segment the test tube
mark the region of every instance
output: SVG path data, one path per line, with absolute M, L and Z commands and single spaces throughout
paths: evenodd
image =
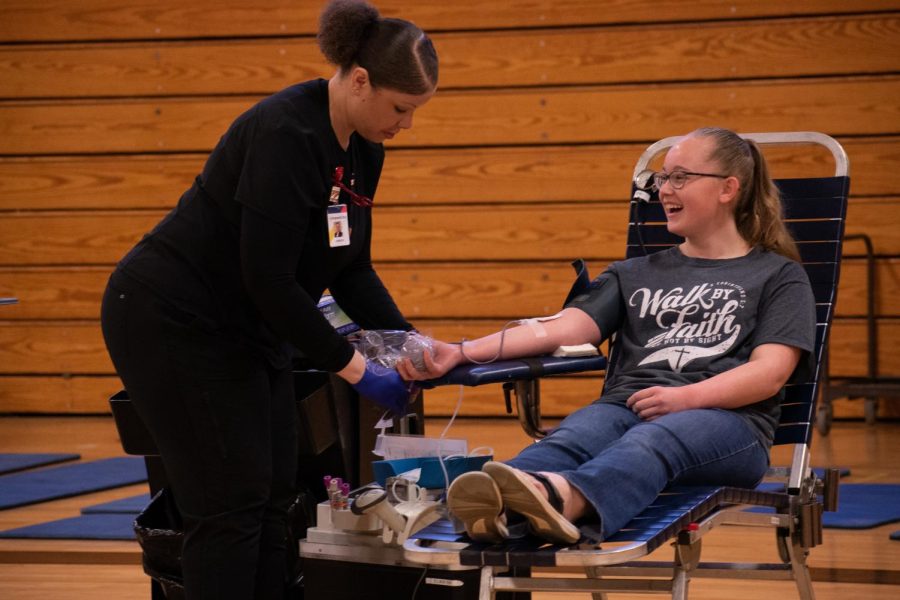
M 342 509 L 347 509 L 348 507 L 350 486 L 349 483 L 342 483 L 340 487 L 341 487 L 340 497 L 341 499 L 340 503 Z

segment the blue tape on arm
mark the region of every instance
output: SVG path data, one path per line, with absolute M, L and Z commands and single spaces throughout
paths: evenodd
M 607 271 L 593 280 L 586 292 L 577 295 L 565 306 L 578 308 L 586 313 L 594 320 L 601 332 L 601 341 L 607 339 L 620 327 L 625 314 L 624 301 L 621 294 L 617 276 Z

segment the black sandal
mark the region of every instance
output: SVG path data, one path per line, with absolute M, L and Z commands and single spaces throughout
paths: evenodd
M 538 472 L 525 471 L 523 472 L 540 482 L 547 492 L 549 504 L 559 513 L 563 514 L 564 503 L 555 486 L 553 485 L 548 477 Z
M 546 476 L 536 473 L 526 473 L 499 462 L 488 462 L 481 468 L 494 479 L 501 493 L 504 506 L 511 511 L 521 514 L 528 520 L 531 531 L 537 536 L 555 543 L 566 544 L 574 544 L 581 538 L 580 530 L 562 515 L 563 502 L 558 492 Z M 549 500 L 544 498 L 527 478 L 528 475 L 532 476 L 547 489 Z

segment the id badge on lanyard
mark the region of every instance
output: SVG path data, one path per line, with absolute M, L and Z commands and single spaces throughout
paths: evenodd
M 350 231 L 348 215 L 348 206 L 345 204 L 333 204 L 327 207 L 327 222 L 329 246 L 333 248 L 346 246 L 350 246 Z
M 327 208 L 327 231 L 330 248 L 350 246 L 350 231 L 347 205 L 340 203 L 340 193 L 343 186 L 341 181 L 343 177 L 343 167 L 339 166 L 335 169 L 333 177 L 333 185 L 330 192 L 329 205 Z
M 344 166 L 337 166 L 334 171 L 332 179 L 333 183 L 330 193 L 327 221 L 329 243 L 330 247 L 340 247 L 350 245 L 350 239 L 351 231 L 349 226 L 348 205 L 339 203 L 341 191 L 344 191 L 355 205 L 369 209 L 373 204 L 372 199 L 357 193 L 352 189 L 355 184 L 355 180 L 351 172 L 350 188 L 343 183 Z

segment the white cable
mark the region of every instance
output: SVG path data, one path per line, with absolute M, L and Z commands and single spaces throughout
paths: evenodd
M 463 397 L 464 388 L 460 384 L 457 404 L 451 417 L 441 434 L 438 443 L 438 456 L 439 462 L 444 478 L 445 486 L 445 490 L 449 489 L 450 481 L 448 472 L 444 462 L 444 458 L 441 452 L 441 445 L 446 435 L 456 418 L 461 408 Z
M 492 456 L 494 452 L 493 448 L 489 446 L 479 446 L 469 451 L 468 457 L 483 456 Z M 482 454 L 478 454 L 479 450 L 484 452 Z

